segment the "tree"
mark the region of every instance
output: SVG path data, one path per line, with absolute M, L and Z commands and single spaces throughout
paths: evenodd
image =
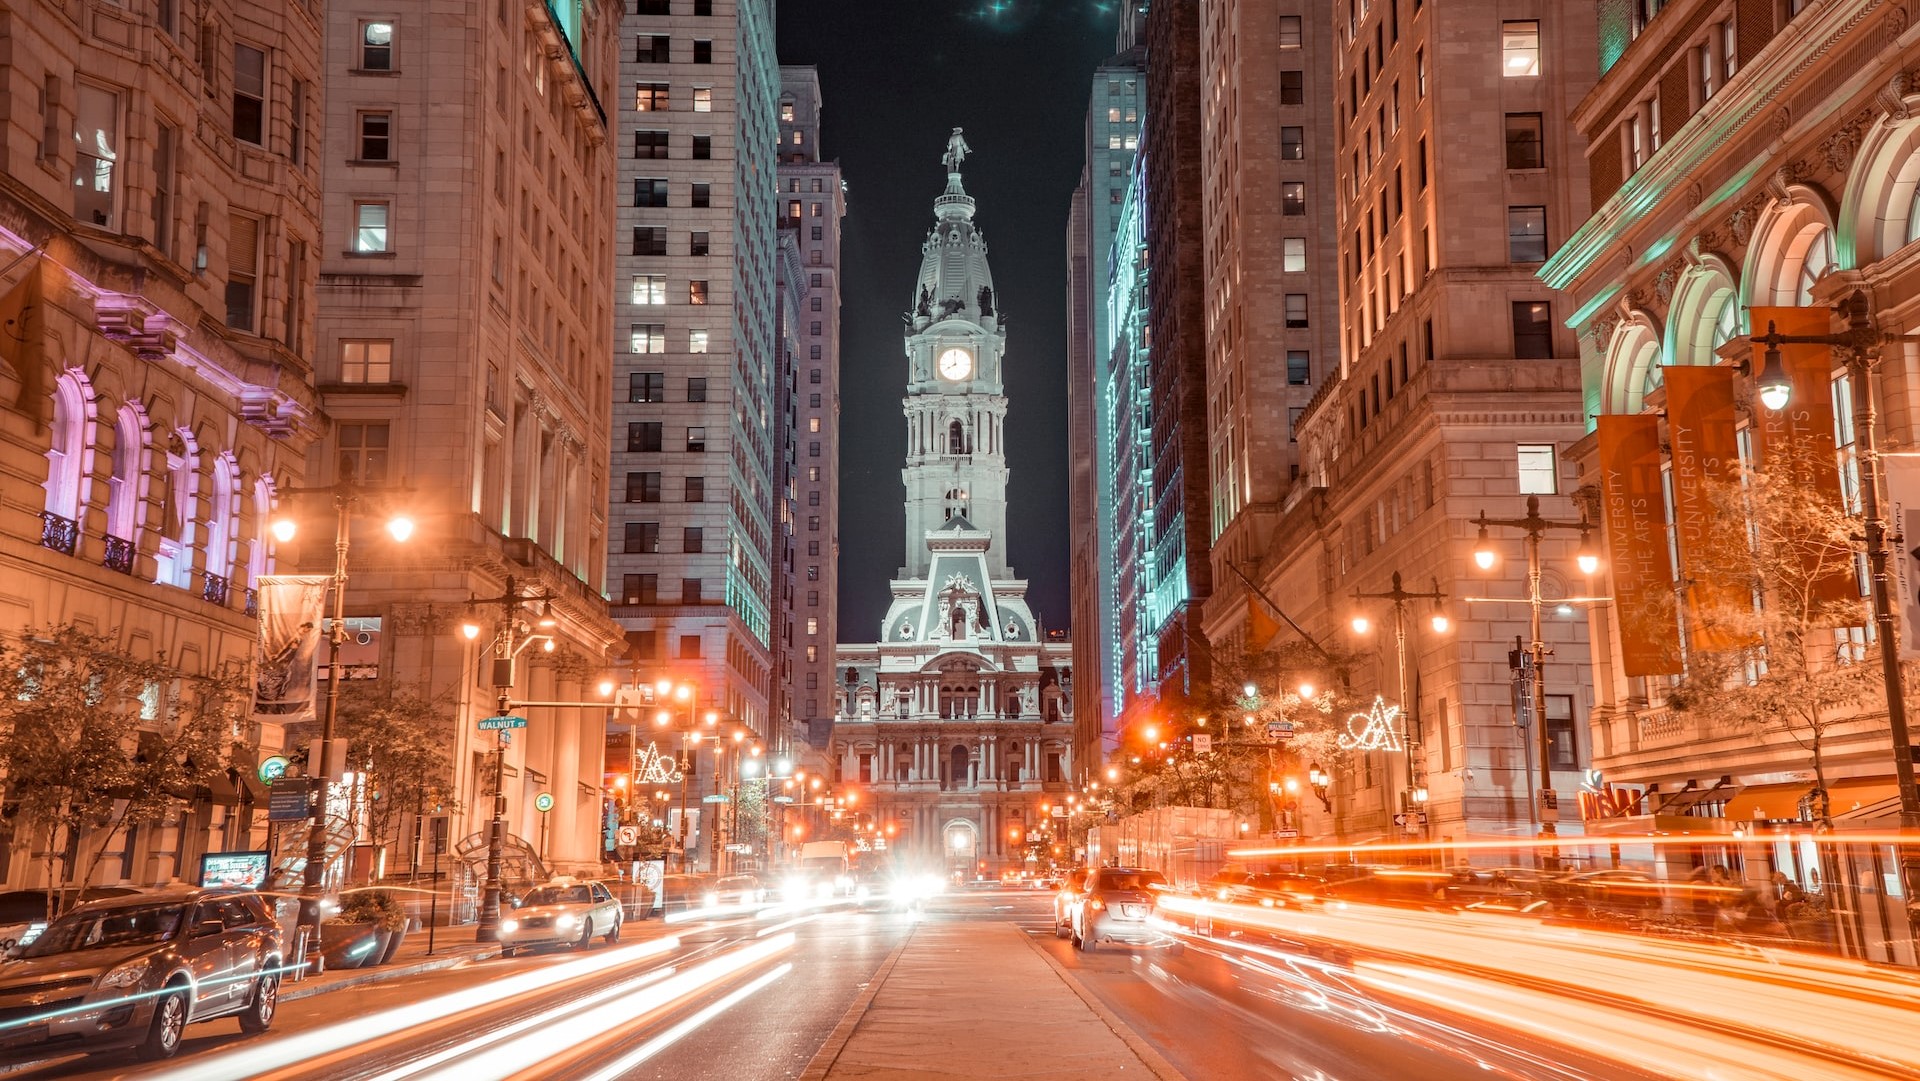
M 1833 726 L 1857 719 L 1859 712 L 1884 694 L 1879 667 L 1867 661 L 1864 640 L 1849 632 L 1867 623 L 1867 608 L 1853 589 L 1858 523 L 1830 493 L 1794 479 L 1803 474 L 1790 459 L 1768 473 L 1750 472 L 1738 479 L 1710 484 L 1708 491 L 1716 521 L 1746 526 L 1703 530 L 1706 538 L 1686 554 L 1690 599 L 1685 673 L 1669 699 L 1676 710 L 1699 711 L 1762 736 L 1783 733 L 1808 753 L 1819 790 L 1827 789 L 1825 745 Z M 1817 809 L 1822 823 L 1831 824 L 1824 802 Z M 1802 464 L 1833 469 L 1832 461 Z
M 347 768 L 364 779 L 361 789 L 365 794 L 363 810 L 369 836 L 379 843 L 396 843 L 402 815 L 424 809 L 430 812 L 456 809 L 456 794 L 453 787 L 453 735 L 457 718 L 447 695 L 430 696 L 421 685 L 383 679 L 371 681 L 343 681 L 334 736 L 347 742 Z
M 228 748 L 245 719 L 251 685 L 239 671 L 192 674 L 160 657 L 148 661 L 128 654 L 110 637 L 67 624 L 0 637 L 0 774 L 5 776 L 6 797 L 31 835 L 44 838 L 49 883 L 57 889 L 89 882 L 111 840 L 131 825 L 160 821 L 186 806 L 228 768 Z

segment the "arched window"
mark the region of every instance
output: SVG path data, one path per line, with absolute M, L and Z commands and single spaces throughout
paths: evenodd
M 250 592 L 259 590 L 261 577 L 273 572 L 273 560 L 270 544 L 270 529 L 275 503 L 275 493 L 271 479 L 264 476 L 255 481 L 253 493 L 253 507 L 252 534 L 248 549 L 247 574 L 246 585 Z M 255 604 L 254 599 L 249 597 L 249 607 Z
M 175 432 L 167 453 L 167 476 L 160 525 L 162 535 L 158 546 L 156 583 L 184 589 L 190 587 L 193 570 L 192 554 L 196 538 L 195 504 L 199 496 L 199 452 L 191 434 L 183 429 Z
M 956 745 L 951 748 L 949 755 L 951 785 L 956 788 L 970 785 L 969 770 L 969 755 L 964 746 Z
M 85 500 L 85 482 L 90 470 L 93 417 L 92 396 L 83 376 L 78 371 L 69 371 L 59 376 L 53 392 L 53 413 L 49 448 L 45 455 L 48 461 L 47 479 L 44 483 L 43 545 L 68 554 L 75 552 Z
M 1609 389 L 1608 412 L 1618 414 L 1638 413 L 1643 407 L 1645 395 L 1660 385 L 1661 346 L 1659 337 L 1645 314 L 1637 314 L 1616 331 L 1608 346 L 1607 376 Z
M 107 516 L 107 534 L 129 543 L 136 541 L 139 527 L 139 503 L 147 454 L 147 426 L 145 417 L 137 407 L 129 405 L 122 407 L 116 420 L 114 444 L 112 449 Z
M 211 499 L 206 532 L 205 570 L 208 576 L 224 581 L 230 577 L 236 540 L 236 520 L 238 508 L 237 467 L 230 455 L 223 455 L 214 460 L 212 472 Z
M 961 421 L 955 420 L 950 423 L 948 434 L 948 454 L 957 456 L 968 453 L 965 429 Z
M 1823 194 L 1796 184 L 1788 188 L 1793 201 L 1767 211 L 1755 231 L 1742 277 L 1748 305 L 1809 306 L 1815 283 L 1837 268 L 1838 253 Z
M 1808 231 L 1804 238 L 1805 248 L 1799 258 L 1795 286 L 1795 304 L 1803 307 L 1811 305 L 1813 298 L 1813 287 L 1816 282 L 1835 268 L 1834 249 L 1831 230 L 1823 227 Z

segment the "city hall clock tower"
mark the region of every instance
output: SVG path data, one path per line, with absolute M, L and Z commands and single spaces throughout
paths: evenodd
M 904 577 L 926 578 L 932 557 L 926 537 L 959 518 L 994 539 L 986 558 L 994 576 L 1008 575 L 1005 547 L 1007 467 L 1002 436 L 1007 405 L 1002 381 L 1005 333 L 988 263 L 985 238 L 974 225 L 975 201 L 963 189 L 961 165 L 971 151 L 956 127 L 943 157 L 948 183 L 934 204 L 936 222 L 923 245 L 923 258 L 906 323 L 905 352 L 909 369 L 903 408 L 908 427 L 907 456 L 903 471 L 906 525 Z

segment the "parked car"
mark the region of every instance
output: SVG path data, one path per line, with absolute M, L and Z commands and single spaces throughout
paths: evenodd
M 1456 907 L 1480 909 L 1522 910 L 1539 899 L 1545 880 L 1539 872 L 1528 869 L 1458 867 L 1448 872 L 1448 878 L 1436 887 L 1436 897 Z
M 1072 936 L 1073 909 L 1084 889 L 1089 873 L 1085 868 L 1070 872 L 1061 879 L 1053 897 L 1055 935 L 1063 940 Z
M 1299 873 L 1277 872 L 1255 872 L 1246 876 L 1244 881 L 1231 891 L 1230 900 L 1242 903 L 1256 904 L 1265 907 L 1298 907 L 1320 901 L 1327 895 L 1328 883 L 1324 877 Z
M 1091 872 L 1084 889 L 1073 909 L 1072 938 L 1078 948 L 1086 952 L 1094 951 L 1102 941 L 1120 941 L 1139 944 L 1161 944 L 1180 949 L 1178 941 L 1154 926 L 1152 919 L 1157 908 L 1159 891 L 1168 885 L 1161 872 L 1146 869 L 1102 867 Z
M 133 1047 L 145 1058 L 162 1059 L 176 1054 L 186 1024 L 236 1015 L 244 1032 L 257 1033 L 267 1030 L 276 1012 L 284 949 L 282 933 L 259 894 L 226 890 L 184 889 L 104 899 L 82 904 L 52 922 L 40 936 L 0 964 L 0 1052 L 41 1054 L 65 1048 L 95 1052 Z
M 25 889 L 0 892 L 0 952 L 30 943 L 47 927 L 50 891 L 43 889 Z M 83 889 L 63 889 L 60 907 L 63 911 L 87 901 L 128 896 L 143 892 L 136 887 L 96 886 Z
M 538 945 L 571 944 L 584 949 L 595 936 L 602 936 L 609 945 L 619 940 L 623 919 L 622 907 L 603 883 L 578 881 L 568 878 L 558 878 L 527 892 L 513 913 L 500 921 L 499 934 L 503 956 L 511 957 L 520 949 Z
M 1405 907 L 1434 908 L 1444 904 L 1439 893 L 1451 877 L 1448 872 L 1428 869 L 1389 867 L 1357 868 L 1358 873 L 1353 876 L 1329 882 L 1324 891 L 1325 897 L 1336 900 Z

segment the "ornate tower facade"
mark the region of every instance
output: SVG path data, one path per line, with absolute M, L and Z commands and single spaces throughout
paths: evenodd
M 1005 557 L 1007 467 L 1002 433 L 1007 404 L 1002 381 L 1005 335 L 982 236 L 973 224 L 975 205 L 962 186 L 961 165 L 970 152 L 958 128 L 952 131 L 944 158 L 948 182 L 938 199 L 906 323 L 906 392 L 902 403 L 910 434 L 903 472 L 907 552 L 876 642 L 836 647 L 832 752 L 839 783 L 851 792 L 856 841 L 902 864 L 964 877 L 1040 872 L 1053 861 L 1056 825 L 1051 812 L 1067 790 L 1072 768 L 1073 705 L 1070 643 L 1049 638 L 1026 603 L 1024 581 L 1014 577 Z
M 906 325 L 905 351 L 909 367 L 903 409 L 908 427 L 907 459 L 903 471 L 906 523 L 904 577 L 919 578 L 928 575 L 931 556 L 925 537 L 959 517 L 1000 541 L 989 550 L 989 570 L 998 577 L 1008 574 L 1004 549 L 1007 470 L 1003 441 L 1006 401 L 1002 379 L 1005 336 L 982 233 L 974 226 L 975 202 L 964 190 L 960 166 L 970 151 L 956 127 L 943 158 L 947 172 L 947 187 L 935 201 L 936 223 L 923 245 L 923 259 Z

